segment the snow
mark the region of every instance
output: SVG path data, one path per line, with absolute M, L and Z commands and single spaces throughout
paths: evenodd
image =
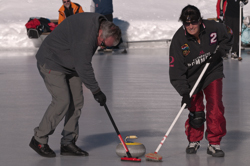
M 180 14 L 183 7 L 189 4 L 197 6 L 200 10 L 203 18 L 212 18 L 216 17 L 216 6 L 217 0 L 143 0 L 145 1 L 137 0 L 113 0 L 114 13 L 113 14 L 115 23 L 122 29 L 123 35 L 123 39 L 127 41 L 154 40 L 163 39 L 171 39 L 175 32 L 181 25 L 181 24 L 178 20 Z M 21 1 L 17 0 L 0 0 L 0 51 L 7 50 L 25 49 L 29 50 L 35 48 L 31 38 L 30 40 L 27 35 L 25 25 L 30 17 L 43 17 L 51 19 L 58 19 L 58 10 L 62 4 L 62 0 L 45 0 L 41 1 L 37 0 L 25 0 Z M 89 12 L 90 8 L 91 0 L 72 0 L 72 1 L 80 4 L 85 12 Z M 250 6 L 248 3 L 244 8 L 244 16 L 250 16 Z

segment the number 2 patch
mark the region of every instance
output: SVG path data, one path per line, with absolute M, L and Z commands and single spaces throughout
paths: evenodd
M 214 32 L 210 34 L 210 45 L 211 45 L 217 42 L 217 33 Z

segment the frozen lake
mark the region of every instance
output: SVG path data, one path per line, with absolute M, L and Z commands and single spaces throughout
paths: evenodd
M 86 157 L 70 157 L 60 156 L 60 141 L 63 122 L 60 123 L 55 132 L 49 139 L 49 145 L 56 152 L 57 158 L 45 158 L 40 156 L 29 147 L 30 140 L 33 135 L 33 129 L 37 127 L 45 111 L 51 100 L 50 96 L 36 67 L 35 50 L 31 51 L 0 51 L 0 89 L 1 93 L 0 100 L 1 109 L 0 114 L 0 145 L 1 149 L 0 156 L 0 166 L 7 166 L 83 166 L 112 166 L 204 166 L 249 166 L 250 122 L 249 102 L 250 92 L 250 78 L 247 74 L 250 70 L 250 55 L 245 52 L 250 50 L 242 50 L 243 62 L 229 59 L 224 61 L 224 71 L 225 75 L 223 91 L 223 100 L 225 108 L 225 115 L 227 122 L 227 134 L 221 142 L 221 147 L 225 153 L 225 158 L 215 158 L 206 154 L 207 142 L 204 138 L 201 142 L 201 147 L 195 155 L 186 155 L 185 150 L 188 143 L 184 131 L 184 124 L 189 111 L 184 110 L 159 153 L 163 158 L 163 162 L 147 162 L 143 155 L 141 163 L 122 162 L 115 152 L 115 148 L 120 142 L 110 121 L 103 107 L 99 106 L 88 89 L 84 88 L 85 102 L 80 120 L 80 134 L 77 143 L 81 148 L 89 152 L 90 156 Z M 146 148 L 146 153 L 154 152 L 168 129 L 180 108 L 181 97 L 177 93 L 169 82 L 168 69 L 168 48 L 161 48 L 157 49 L 129 49 L 127 54 L 116 53 L 96 54 L 93 58 L 93 64 L 96 76 L 100 86 L 107 97 L 107 104 L 119 130 L 124 138 L 129 135 L 135 135 L 139 138 L 134 141 L 143 143 Z

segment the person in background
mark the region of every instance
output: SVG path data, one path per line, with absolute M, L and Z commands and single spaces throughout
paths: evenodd
M 79 13 L 83 13 L 84 12 L 82 8 L 79 4 L 71 2 L 70 0 L 62 0 L 63 4 L 60 8 L 58 12 L 59 12 L 59 16 L 58 23 L 59 24 L 68 17 L 75 14 Z
M 34 130 L 34 134 L 29 145 L 32 149 L 42 156 L 47 157 L 55 157 L 56 155 L 54 151 L 49 147 L 48 143 L 49 135 L 53 134 L 58 124 L 64 119 L 64 127 L 62 133 L 60 154 L 63 155 L 84 156 L 88 156 L 88 153 L 77 146 L 76 144 L 79 134 L 79 126 L 78 121 L 80 117 L 84 101 L 82 83 L 91 91 L 96 101 L 102 106 L 106 103 L 106 96 L 101 90 L 95 78 L 95 76 L 91 61 L 94 54 L 98 46 L 104 47 L 108 46 L 110 47 L 118 44 L 120 40 L 121 34 L 120 28 L 111 22 L 107 21 L 105 17 L 97 13 L 80 13 L 70 17 L 65 20 L 46 37 L 39 49 L 36 55 L 38 69 L 52 98 L 51 104 L 48 107 L 39 125 Z
M 90 11 L 93 12 L 98 13 L 104 15 L 107 19 L 108 21 L 113 22 L 113 4 L 112 0 L 101 0 L 103 1 L 97 0 L 92 0 L 91 2 Z
M 217 3 L 217 18 L 223 19 L 224 18 L 223 22 L 232 29 L 234 37 L 234 41 L 231 52 L 231 58 L 237 60 L 238 60 L 239 55 L 239 44 L 242 44 L 240 43 L 239 42 L 239 35 L 242 35 L 238 33 L 241 31 L 239 29 L 239 19 L 242 19 L 244 17 L 240 18 L 239 18 L 240 16 L 239 11 L 240 13 L 240 1 L 242 1 L 245 6 L 248 2 L 248 0 L 218 0 Z M 242 17 L 243 15 L 243 10 L 242 12 Z
M 90 8 L 90 12 L 98 13 L 104 15 L 107 19 L 108 21 L 113 22 L 113 4 L 112 0 L 92 0 L 91 3 Z M 121 39 L 119 43 L 117 46 L 112 47 L 108 47 L 105 49 L 100 48 L 98 51 L 100 52 L 103 51 L 112 51 L 114 49 L 119 49 L 119 45 L 123 42 L 121 37 Z
M 232 30 L 224 24 L 211 20 L 204 20 L 201 16 L 199 9 L 196 6 L 188 5 L 183 8 L 179 19 L 183 24 L 177 31 L 174 36 L 171 43 L 169 57 L 169 76 L 171 84 L 182 97 L 181 105 L 185 104 L 189 111 L 189 115 L 185 125 L 185 132 L 189 143 L 186 149 L 186 154 L 195 154 L 200 146 L 200 142 L 203 138 L 204 132 L 204 123 L 206 120 L 206 137 L 209 143 L 206 152 L 214 157 L 223 157 L 224 153 L 220 148 L 220 143 L 222 138 L 226 133 L 226 120 L 224 116 L 224 108 L 222 100 L 222 88 L 223 90 L 222 80 L 224 76 L 223 71 L 223 57 L 232 45 L 233 39 Z M 207 62 L 211 63 L 191 98 L 189 94 L 204 67 Z M 203 102 L 204 94 L 206 101 L 206 115 L 204 111 L 205 107 Z
M 226 10 L 227 0 L 218 0 L 217 3 L 216 7 L 217 15 L 217 20 L 219 20 L 219 22 L 223 23 L 225 11 Z

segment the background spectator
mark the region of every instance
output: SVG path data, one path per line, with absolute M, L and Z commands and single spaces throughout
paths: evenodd
M 79 4 L 71 2 L 70 0 L 62 0 L 63 4 L 59 10 L 58 13 L 59 11 L 59 15 L 58 24 L 59 24 L 65 19 L 67 19 L 65 18 L 75 14 L 84 12 L 82 8 Z
M 238 60 L 239 48 L 239 44 L 242 44 L 240 43 L 239 42 L 239 31 L 240 33 L 239 26 L 239 21 L 240 13 L 239 15 L 240 9 L 240 1 L 242 1 L 244 4 L 245 6 L 248 2 L 248 0 L 227 0 L 226 1 L 227 4 L 225 6 L 225 0 L 218 0 L 217 5 L 221 8 L 217 8 L 217 16 L 218 18 L 218 13 L 219 13 L 220 13 L 220 18 L 224 18 L 224 23 L 232 29 L 234 38 L 234 41 L 231 52 L 231 58 L 234 59 Z M 243 17 L 243 9 L 242 11 L 242 15 Z M 222 12 L 225 11 L 225 14 Z M 242 19 L 244 17 L 240 18 Z M 226 6 L 226 10 L 225 8 Z

